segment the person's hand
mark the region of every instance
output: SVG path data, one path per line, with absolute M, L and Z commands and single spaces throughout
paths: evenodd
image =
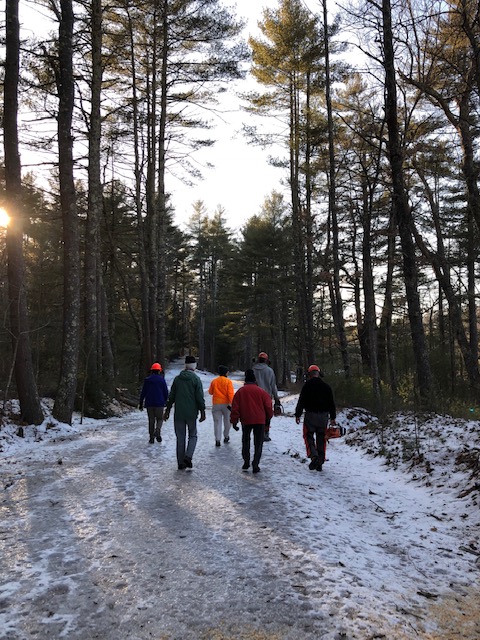
M 300 424 L 301 418 L 299 417 L 295 417 L 296 424 Z
M 336 419 L 331 419 L 330 422 L 331 425 L 336 425 Z
M 170 413 L 169 409 L 165 409 L 163 416 L 163 420 L 166 421 L 168 420 Z
M 138 409 L 141 411 L 143 411 L 143 407 L 144 408 L 142 403 L 141 402 L 138 406 Z
M 235 431 L 239 431 L 239 427 L 237 423 L 232 423 L 232 427 Z
M 202 422 L 206 420 L 206 416 L 205 411 L 201 411 L 200 416 L 199 422 Z

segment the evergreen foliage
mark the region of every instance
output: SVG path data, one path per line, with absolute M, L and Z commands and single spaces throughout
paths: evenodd
M 248 54 L 241 38 L 241 22 L 218 0 L 160 0 L 102 6 L 97 2 L 65 3 L 66 18 L 53 13 L 51 34 L 22 39 L 18 115 L 30 114 L 30 122 L 19 130 L 21 158 L 29 151 L 51 168 L 47 182 L 31 174 L 23 176 L 20 195 L 26 294 L 32 364 L 18 363 L 12 341 L 11 297 L 7 286 L 19 276 L 5 250 L 6 231 L 0 233 L 0 306 L 3 320 L 0 332 L 0 389 L 4 395 L 21 395 L 12 373 L 14 366 L 28 367 L 41 394 L 61 398 L 58 415 L 67 421 L 73 402 L 87 413 L 100 415 L 120 387 L 135 392 L 151 362 L 195 353 L 201 366 L 215 372 L 220 364 L 245 370 L 260 351 L 267 351 L 281 388 L 297 390 L 306 367 L 316 360 L 336 390 L 340 404 L 361 403 L 381 414 L 393 408 L 454 408 L 458 414 L 480 402 L 478 330 L 480 196 L 479 181 L 480 32 L 477 2 L 373 3 L 368 0 L 349 7 L 324 30 L 323 16 L 311 14 L 300 0 L 279 0 L 277 7 L 264 10 L 259 36 L 250 38 L 251 72 L 259 88 L 246 94 L 246 132 L 249 143 L 275 145 L 288 196 L 272 191 L 239 231 L 230 229 L 221 203 L 214 212 L 195 201 L 187 228 L 178 228 L 165 184 L 166 172 L 188 181 L 201 178 L 194 152 L 213 144 L 209 114 L 230 81 L 244 76 Z M 362 65 L 340 55 L 344 48 L 339 44 L 347 27 L 362 53 Z M 251 127 L 250 113 L 275 119 L 275 129 Z M 3 171 L 0 180 L 0 204 L 7 206 L 8 187 Z M 385 19 L 392 18 L 391 45 L 385 49 Z M 327 101 L 327 50 L 330 54 L 331 102 Z M 7 123 L 3 139 L 12 140 L 13 125 Z M 68 21 L 68 42 L 57 29 Z

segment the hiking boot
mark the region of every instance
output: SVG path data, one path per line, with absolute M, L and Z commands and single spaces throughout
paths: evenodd
M 322 470 L 322 464 L 318 464 L 316 468 L 317 471 L 321 472 Z
M 186 465 L 182 463 L 180 464 L 178 464 L 178 470 L 184 470 L 186 469 Z
M 216 440 L 216 447 L 220 447 L 221 446 L 221 442 L 218 440 Z
M 192 458 L 185 456 L 184 461 L 185 466 L 190 469 L 193 468 L 192 459 Z
M 150 436 L 149 443 L 150 444 L 154 444 L 155 441 L 153 435 L 151 438 Z
M 309 465 L 309 469 L 312 470 L 313 470 L 317 469 L 318 461 L 318 457 L 313 457 Z
M 162 442 L 162 438 L 159 430 L 158 429 L 155 433 L 155 437 L 157 441 L 157 442 L 161 443 Z
M 245 462 L 244 463 L 242 467 L 242 471 L 243 470 L 245 471 L 249 469 L 250 465 L 249 463 Z
M 225 437 L 224 440 L 225 445 L 227 442 L 228 444 L 230 439 L 229 437 Z
M 271 439 L 268 433 L 265 433 L 264 436 L 264 442 L 270 442 L 271 440 Z
M 254 473 L 259 473 L 260 471 L 260 467 L 258 466 L 253 466 L 252 471 Z

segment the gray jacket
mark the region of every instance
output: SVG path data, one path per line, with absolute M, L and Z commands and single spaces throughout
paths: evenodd
M 279 403 L 278 391 L 277 388 L 275 375 L 273 369 L 263 362 L 261 363 L 255 363 L 252 368 L 254 372 L 257 384 L 263 389 L 273 398 L 275 403 Z

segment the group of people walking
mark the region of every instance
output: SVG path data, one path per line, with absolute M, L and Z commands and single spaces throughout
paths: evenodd
M 252 368 L 246 370 L 244 385 L 235 392 L 226 367 L 220 365 L 217 377 L 212 380 L 208 390 L 212 398 L 215 445 L 220 448 L 223 434 L 224 445 L 230 441 L 230 428 L 239 431 L 239 422 L 242 427 L 242 446 L 243 470 L 247 471 L 252 466 L 253 473 L 259 473 L 264 441 L 270 441 L 270 422 L 274 414 L 274 407 L 281 407 L 274 373 L 268 363 L 268 355 L 262 351 Z M 150 445 L 162 441 L 161 432 L 163 422 L 169 419 L 171 410 L 174 405 L 174 424 L 178 469 L 182 470 L 194 467 L 192 461 L 197 442 L 197 418 L 201 423 L 206 419 L 204 394 L 201 379 L 195 374 L 196 358 L 190 355 L 185 357 L 185 368 L 174 379 L 169 393 L 161 366 L 158 362 L 152 365 L 150 375 L 145 378 L 140 395 L 139 409 L 147 408 Z M 321 379 L 321 373 L 318 365 L 311 365 L 308 370 L 308 378 L 301 391 L 295 411 L 296 421 L 299 425 L 304 411 L 303 433 L 307 454 L 311 460 L 309 469 L 321 471 L 325 456 L 326 432 L 328 422 L 335 425 L 336 407 L 331 387 Z M 252 458 L 251 453 L 252 433 L 254 449 Z

